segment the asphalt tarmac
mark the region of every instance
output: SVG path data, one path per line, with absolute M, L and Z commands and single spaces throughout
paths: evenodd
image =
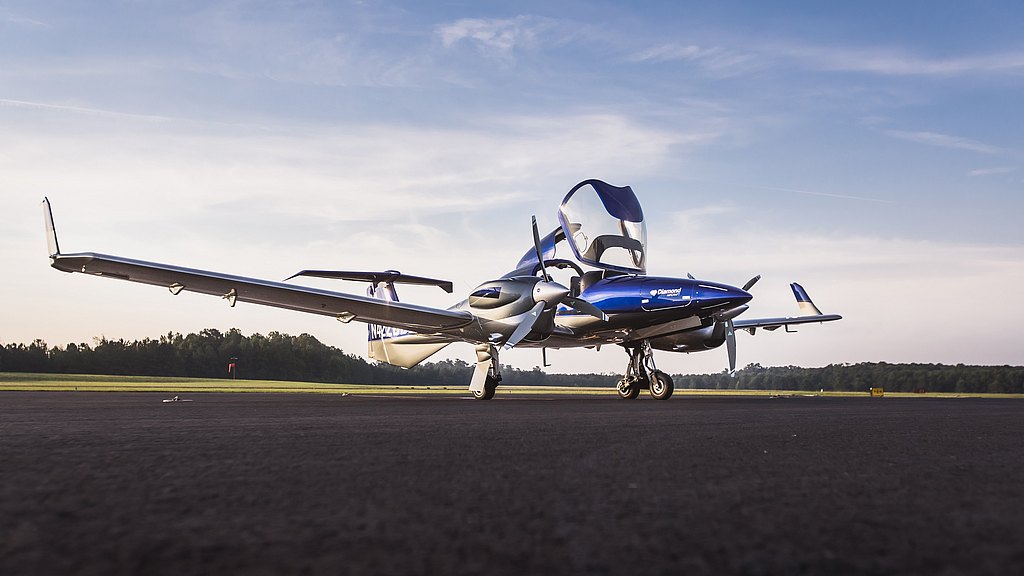
M 542 398 L 500 395 L 490 403 L 457 398 L 380 398 L 285 394 L 193 394 L 189 403 L 163 404 L 161 394 L 0 392 L 0 574 L 933 574 L 1024 574 L 1024 400 L 896 398 L 674 398 L 667 402 L 599 397 Z

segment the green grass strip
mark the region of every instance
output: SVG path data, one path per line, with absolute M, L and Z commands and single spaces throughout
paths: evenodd
M 213 379 L 168 377 L 14 373 L 0 372 L 0 391 L 61 391 L 194 393 L 220 392 L 259 393 L 301 393 L 375 395 L 429 394 L 434 395 L 464 396 L 468 394 L 467 387 L 419 385 L 413 386 L 314 383 L 286 381 Z M 812 392 L 765 390 L 709 390 L 676 389 L 674 394 L 698 396 L 869 397 L 868 392 Z M 523 395 L 616 395 L 614 388 L 530 386 L 500 386 L 497 391 L 498 396 Z M 893 393 L 887 392 L 884 397 L 1001 398 L 1024 398 L 1017 394 Z

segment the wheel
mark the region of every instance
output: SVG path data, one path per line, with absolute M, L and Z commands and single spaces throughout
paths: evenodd
M 656 371 L 652 376 L 650 383 L 650 392 L 652 397 L 659 400 L 665 400 L 671 397 L 674 389 L 673 381 L 669 375 L 660 371 Z
M 630 400 L 635 399 L 639 396 L 640 390 L 639 382 L 627 382 L 624 378 L 617 383 L 617 392 L 621 398 Z
M 481 391 L 472 391 L 474 398 L 480 400 L 491 400 L 495 394 L 498 383 L 496 379 L 488 376 L 485 382 L 484 389 Z

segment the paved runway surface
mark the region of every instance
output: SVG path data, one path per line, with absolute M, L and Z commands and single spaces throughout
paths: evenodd
M 380 398 L 277 394 L 196 394 L 192 403 L 161 404 L 162 394 L 0 393 L 0 574 L 575 574 L 995 574 L 1024 573 L 1024 402 L 1017 400 L 818 398 L 686 398 L 626 402 L 613 397 L 499 398 L 489 403 L 453 398 Z

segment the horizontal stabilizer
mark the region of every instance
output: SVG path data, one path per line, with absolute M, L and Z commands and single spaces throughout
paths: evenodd
M 407 275 L 394 270 L 390 270 L 379 272 L 353 271 L 313 270 L 303 270 L 285 279 L 285 281 L 301 276 L 368 282 L 376 284 L 381 282 L 420 285 L 438 286 L 448 293 L 453 293 L 453 283 L 450 281 Z

